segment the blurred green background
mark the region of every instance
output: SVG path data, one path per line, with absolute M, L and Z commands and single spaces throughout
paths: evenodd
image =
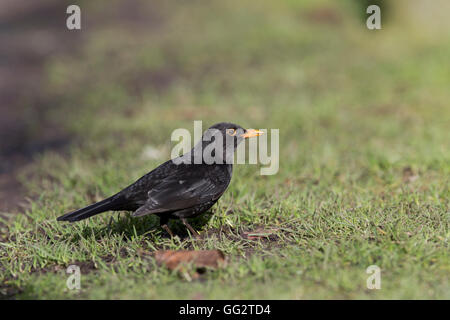
M 53 234 L 71 234 L 69 227 L 55 227 L 54 217 L 115 192 L 169 157 L 171 131 L 181 127 L 193 130 L 193 120 L 203 120 L 205 126 L 227 120 L 247 127 L 280 129 L 280 170 L 275 176 L 260 176 L 256 166 L 238 166 L 224 202 L 234 206 L 234 215 L 229 218 L 221 207 L 212 211 L 220 217 L 210 223 L 212 229 L 231 224 L 233 230 L 257 225 L 273 226 L 295 220 L 295 236 L 267 245 L 299 250 L 289 254 L 287 266 L 267 266 L 256 272 L 250 264 L 241 274 L 255 282 L 245 290 L 204 288 L 201 284 L 144 293 L 139 297 L 195 297 L 195 291 L 210 292 L 200 297 L 280 298 L 449 298 L 448 211 L 450 161 L 450 62 L 450 1 L 403 0 L 393 1 L 144 1 L 5 1 L 0 4 L 0 170 L 1 238 L 7 245 L 1 246 L 4 294 L 28 297 L 63 297 L 70 294 L 46 290 L 44 284 L 60 281 L 29 271 L 51 266 L 64 266 L 75 260 L 97 262 L 90 248 L 54 256 L 39 254 L 65 239 L 49 239 L 35 230 L 42 228 Z M 376 294 L 364 290 L 364 280 L 354 285 L 352 275 L 365 279 L 365 267 L 374 262 L 390 268 L 392 283 Z M 97 283 L 81 297 L 136 297 L 132 290 L 121 287 L 119 282 L 102 291 Z M 65 28 L 66 6 L 76 3 L 81 7 L 82 30 L 70 31 Z M 374 3 L 381 5 L 382 30 L 367 30 L 365 7 Z M 124 268 L 123 276 L 130 282 L 146 274 Z M 262 294 L 265 281 L 281 289 Z M 302 283 L 293 290 L 285 279 L 295 278 Z M 111 242 L 95 252 L 110 255 Z M 98 218 L 89 223 L 97 229 L 106 223 Z M 199 245 L 204 249 L 224 245 L 219 242 Z M 281 270 L 286 270 L 283 285 L 276 282 Z M 67 248 L 79 248 L 79 242 L 67 240 Z M 231 244 L 224 249 L 229 255 L 237 254 Z M 176 280 L 162 280 L 155 275 L 152 284 Z M 207 283 L 223 283 L 220 275 Z M 231 279 L 241 284 L 241 278 L 234 273 Z M 167 247 L 164 239 L 155 247 Z M 178 248 L 190 246 L 183 241 Z M 31 242 L 42 249 L 28 246 Z

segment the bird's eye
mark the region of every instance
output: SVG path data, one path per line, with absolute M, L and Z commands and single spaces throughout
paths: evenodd
M 227 134 L 231 136 L 235 136 L 236 134 L 236 130 L 234 129 L 227 129 Z

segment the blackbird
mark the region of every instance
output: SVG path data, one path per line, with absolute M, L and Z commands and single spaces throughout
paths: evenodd
M 149 214 L 156 214 L 160 219 L 160 226 L 173 237 L 172 233 L 167 224 L 170 219 L 180 219 L 193 235 L 199 235 L 185 219 L 197 216 L 205 212 L 213 206 L 227 189 L 232 177 L 232 161 L 234 152 L 239 143 L 248 138 L 261 135 L 262 131 L 250 129 L 246 130 L 240 126 L 232 123 L 217 123 L 204 132 L 201 139 L 191 151 L 179 157 L 170 160 L 162 164 L 113 196 L 78 210 L 66 214 L 57 218 L 58 221 L 68 221 L 73 222 L 82 220 L 106 211 L 134 211 L 133 216 L 143 216 Z

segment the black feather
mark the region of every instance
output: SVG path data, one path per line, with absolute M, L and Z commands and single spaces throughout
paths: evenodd
M 111 197 L 106 199 L 77 210 L 66 214 L 57 218 L 58 221 L 68 221 L 73 222 L 82 220 L 103 212 L 111 210 L 118 210 L 115 208 L 119 208 L 123 201 L 119 198 L 115 198 Z

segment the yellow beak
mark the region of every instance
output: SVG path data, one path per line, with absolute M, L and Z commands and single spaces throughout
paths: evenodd
M 262 135 L 263 133 L 264 135 L 264 132 L 259 130 L 249 129 L 245 132 L 247 133 L 242 134 L 241 137 L 246 138 L 248 138 Z

